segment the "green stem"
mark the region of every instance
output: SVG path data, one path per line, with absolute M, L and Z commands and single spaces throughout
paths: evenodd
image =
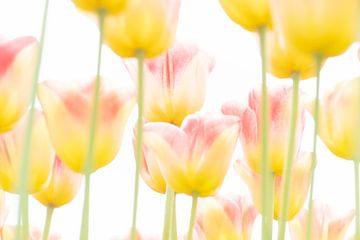
M 174 191 L 173 205 L 173 209 L 172 213 L 173 213 L 172 217 L 171 232 L 171 239 L 173 240 L 177 240 L 177 227 L 176 210 L 176 194 Z
M 134 185 L 134 193 L 133 212 L 132 221 L 131 236 L 131 240 L 136 240 L 136 229 L 137 211 L 138 201 L 139 183 L 139 179 L 140 167 L 142 156 L 142 144 L 143 126 L 143 122 L 144 88 L 144 84 L 143 73 L 145 54 L 144 50 L 139 50 L 135 53 L 138 63 L 138 85 L 137 83 L 138 91 L 138 117 L 137 128 L 136 147 L 135 152 L 136 150 L 136 167 Z
M 174 197 L 174 193 L 170 186 L 168 185 L 167 184 L 166 191 L 166 198 L 164 222 L 163 232 L 163 236 L 162 239 L 164 240 L 168 240 L 170 236 L 170 231 L 172 224 L 173 209 Z
M 49 0 L 46 0 L 45 3 L 42 22 L 40 39 L 38 52 L 35 71 L 31 88 L 30 107 L 25 133 L 24 144 L 24 148 L 22 149 L 20 169 L 19 191 L 20 193 L 20 202 L 16 235 L 17 240 L 23 239 L 27 239 L 29 235 L 28 216 L 28 198 L 27 187 L 28 177 L 29 159 L 31 142 L 32 134 L 32 127 L 34 118 L 35 106 L 35 102 L 39 77 L 40 73 L 42 57 L 43 49 L 45 40 L 47 21 L 48 12 Z M 21 222 L 23 222 L 23 236 L 21 236 L 20 230 Z
M 198 196 L 197 194 L 193 194 L 192 199 L 192 203 L 191 214 L 190 218 L 189 227 L 188 231 L 187 240 L 192 240 L 193 238 L 193 229 L 195 224 L 196 212 L 197 208 Z
M 320 85 L 320 74 L 322 58 L 322 55 L 318 54 L 315 55 L 316 65 L 317 76 L 316 81 L 316 94 L 315 98 L 314 119 L 314 126 L 313 141 L 313 145 L 312 152 L 313 152 L 311 165 L 309 198 L 308 205 L 308 212 L 306 226 L 306 240 L 310 240 L 311 238 L 312 217 L 313 201 L 314 184 L 315 178 L 315 174 L 314 176 L 316 166 L 317 156 L 317 145 L 318 125 L 320 101 L 319 99 Z
M 101 65 L 102 47 L 103 39 L 104 21 L 106 14 L 106 9 L 98 9 L 99 28 L 100 34 L 99 34 L 98 57 L 97 72 L 96 76 L 95 87 L 91 119 L 89 142 L 86 158 L 84 170 L 85 178 L 85 183 L 84 200 L 82 218 L 80 237 L 81 240 L 88 240 L 89 220 L 89 211 L 90 205 L 89 201 L 90 195 L 90 175 L 92 170 L 93 164 L 94 154 L 95 136 L 97 125 L 97 118 L 99 110 L 100 89 L 101 79 L 100 75 Z
M 266 225 L 267 229 L 266 231 L 268 235 L 269 239 L 270 237 L 272 238 L 273 223 L 274 209 L 274 200 L 275 182 L 275 175 L 272 173 L 269 174 L 269 178 L 268 180 L 270 184 L 268 184 L 267 191 L 267 195 L 268 197 L 267 201 L 267 205 L 269 213 L 268 215 L 269 217 L 265 220 L 267 221 Z
M 271 232 L 272 232 L 270 224 L 272 220 L 271 206 L 268 204 L 272 202 L 268 195 L 269 189 L 271 188 L 270 183 L 271 172 L 269 164 L 268 134 L 268 126 L 269 122 L 268 109 L 268 95 L 267 90 L 266 67 L 266 27 L 259 27 L 258 31 L 260 39 L 260 49 L 262 65 L 262 77 L 261 112 L 260 128 L 261 130 L 261 173 L 262 177 L 261 188 L 261 203 L 263 216 L 262 223 L 262 240 L 272 239 Z
M 51 222 L 54 209 L 53 207 L 49 206 L 47 207 L 46 218 L 43 232 L 42 239 L 43 240 L 48 240 L 49 235 L 50 231 Z
M 295 150 L 296 144 L 296 131 L 298 111 L 299 93 L 299 74 L 295 73 L 293 76 L 293 87 L 292 106 L 291 117 L 289 138 L 289 142 L 287 156 L 283 172 L 283 181 L 281 195 L 281 204 L 279 220 L 279 224 L 278 239 L 281 240 L 285 239 L 285 234 L 289 203 L 290 187 L 291 173 L 293 162 L 296 154 Z

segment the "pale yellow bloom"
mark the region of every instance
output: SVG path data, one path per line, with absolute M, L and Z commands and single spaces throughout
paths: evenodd
M 93 12 L 95 13 L 100 10 L 105 10 L 107 13 L 114 14 L 118 13 L 125 9 L 126 5 L 129 0 L 72 0 L 76 6 L 80 9 L 87 11 Z

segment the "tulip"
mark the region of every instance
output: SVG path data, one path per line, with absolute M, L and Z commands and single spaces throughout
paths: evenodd
M 64 83 L 52 82 L 46 82 L 41 84 L 39 88 L 39 94 L 40 102 L 44 110 L 49 129 L 50 135 L 55 149 L 60 159 L 71 169 L 77 172 L 83 172 L 87 155 L 89 132 L 91 121 L 90 117 L 93 103 L 94 81 L 90 83 L 64 86 Z M 94 155 L 94 160 L 92 164 L 91 172 L 95 171 L 111 162 L 116 155 L 119 149 L 125 124 L 134 104 L 134 93 L 120 88 L 113 83 L 104 79 L 101 83 L 100 92 L 99 112 L 95 134 Z
M 70 169 L 56 156 L 55 160 L 53 165 L 51 178 L 48 184 L 44 188 L 34 195 L 35 198 L 44 205 L 53 207 L 57 208 L 61 206 L 70 202 L 76 195 L 79 190 L 82 178 L 81 174 L 74 172 Z
M 281 85 L 269 89 L 269 113 L 270 117 L 268 137 L 269 153 L 269 163 L 271 167 L 271 171 L 276 175 L 281 175 L 283 171 L 285 161 L 288 147 L 288 140 L 290 128 L 291 106 L 291 102 L 292 88 L 285 85 Z M 260 120 L 260 102 L 261 94 L 259 90 L 253 90 L 249 95 L 249 106 L 244 108 L 241 104 L 234 102 L 227 102 L 222 107 L 223 114 L 238 116 L 240 119 L 240 140 L 248 163 L 252 170 L 260 174 L 261 162 L 261 143 Z M 295 155 L 298 153 L 305 122 L 305 111 L 303 106 L 301 103 L 299 107 L 296 134 L 296 148 Z
M 276 34 L 272 34 L 268 41 L 268 46 L 269 58 L 268 62 L 269 66 L 269 72 L 276 77 L 281 78 L 287 78 L 294 77 L 294 74 L 298 74 L 301 80 L 310 78 L 316 76 L 316 62 L 314 58 L 311 54 L 307 54 L 302 52 L 298 50 L 294 47 L 288 44 L 281 44 L 280 40 Z
M 177 44 L 165 54 L 155 59 L 145 61 L 144 79 L 148 85 L 145 89 L 144 114 L 145 119 L 154 122 L 159 121 L 172 123 L 180 126 L 185 117 L 190 114 L 200 110 L 205 100 L 206 88 L 206 80 L 214 65 L 214 60 L 208 55 L 198 49 L 195 45 L 187 44 Z M 134 81 L 137 79 L 137 70 L 131 62 L 127 61 L 126 65 Z
M 274 25 L 278 28 L 277 30 L 286 43 L 292 44 L 293 46 L 306 53 L 313 54 L 320 54 L 325 57 L 335 56 L 340 54 L 346 50 L 356 39 L 359 10 L 359 1 L 355 0 L 346 0 L 342 1 L 334 0 L 309 0 L 305 1 L 293 0 L 272 0 L 271 5 L 272 15 L 274 19 Z
M 354 210 L 349 211 L 340 213 L 336 213 L 327 205 L 314 201 L 313 207 L 311 239 L 334 240 L 340 240 L 344 239 L 346 233 L 354 217 Z M 305 239 L 306 228 L 308 217 L 307 218 L 308 212 L 307 210 L 303 210 L 296 219 L 290 222 L 290 232 L 292 240 L 301 240 Z
M 221 5 L 229 17 L 235 22 L 247 30 L 252 31 L 256 31 L 260 27 L 264 26 L 270 28 L 272 27 L 272 20 L 270 12 L 269 4 L 269 0 L 220 0 Z
M 218 116 L 195 114 L 187 117 L 180 128 L 174 125 L 167 123 L 146 123 L 144 127 L 144 144 L 156 157 L 165 180 L 176 193 L 184 193 L 190 195 L 195 195 L 203 197 L 213 195 L 222 183 L 226 173 L 236 144 L 236 140 L 238 136 L 238 121 L 237 117 L 220 115 Z
M 37 55 L 38 43 L 34 37 L 20 37 L 13 40 L 6 40 L 0 39 L 0 103 L 1 107 L 0 114 L 0 133 L 1 133 L 11 130 L 14 126 L 24 114 L 30 103 L 31 85 L 34 73 L 36 56 Z
M 354 159 L 356 151 L 356 135 L 355 130 L 358 124 L 357 120 L 358 102 L 358 87 L 360 78 L 356 78 L 354 79 L 340 82 L 327 91 L 320 104 L 319 129 L 319 135 L 329 149 L 337 156 L 349 160 Z M 309 110 L 313 115 L 313 104 L 310 104 Z
M 244 197 L 239 196 L 233 199 L 217 197 L 205 200 L 201 210 L 197 217 L 197 223 L 196 227 L 199 239 L 210 240 L 226 239 L 229 240 L 251 240 L 252 228 L 257 215 L 257 212 L 253 205 Z
M 180 4 L 180 0 L 148 0 L 144 1 L 140 0 L 131 0 L 128 4 L 126 10 L 121 14 L 114 16 L 108 16 L 105 20 L 104 28 L 105 30 L 104 34 L 106 42 L 115 53 L 123 57 L 134 57 L 138 51 L 143 51 L 146 58 L 151 58 L 159 55 L 167 50 L 173 43 L 177 26 L 178 16 Z
M 118 13 L 125 9 L 126 5 L 129 0 L 72 0 L 77 7 L 82 10 L 92 12 L 96 12 L 100 10 L 105 10 L 107 13 L 114 14 Z
M 291 171 L 290 186 L 289 203 L 289 207 L 287 213 L 287 220 L 291 220 L 298 214 L 302 207 L 307 197 L 307 193 L 309 188 L 310 182 L 312 155 L 311 153 L 299 153 Z M 241 160 L 236 161 L 235 169 L 245 181 L 250 191 L 255 205 L 258 211 L 261 212 L 261 178 L 262 176 L 257 173 L 252 171 L 247 165 L 246 163 Z M 274 202 L 273 215 L 274 219 L 278 219 L 280 211 L 281 205 L 281 195 L 283 183 L 283 176 L 275 176 L 274 181 Z
M 35 112 L 32 128 L 33 133 L 30 147 L 28 175 L 26 190 L 29 193 L 35 193 L 42 189 L 44 185 L 46 185 L 51 174 L 51 169 L 54 158 L 54 152 L 52 148 L 48 131 L 43 113 L 39 111 Z M 8 192 L 16 193 L 19 189 L 20 171 L 20 166 L 26 126 L 27 122 L 27 118 L 23 118 L 15 127 L 12 131 L 0 135 L 0 184 L 1 188 Z

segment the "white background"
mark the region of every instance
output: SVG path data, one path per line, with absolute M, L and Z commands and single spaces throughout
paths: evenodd
M 217 0 L 183 0 L 178 29 L 178 40 L 196 43 L 216 58 L 216 66 L 208 82 L 208 92 L 204 110 L 209 111 L 218 111 L 222 103 L 229 99 L 236 99 L 246 102 L 248 89 L 260 83 L 260 60 L 256 35 L 245 31 L 228 19 Z M 48 28 L 40 81 L 47 80 L 68 81 L 93 77 L 96 69 L 98 30 L 93 20 L 76 9 L 70 0 L 50 0 Z M 136 109 L 129 120 L 122 147 L 116 159 L 109 165 L 93 174 L 91 181 L 91 198 L 90 231 L 91 239 L 101 240 L 116 237 L 122 239 L 130 230 L 133 190 L 134 160 L 131 141 L 131 129 L 136 119 Z M 354 206 L 353 183 L 353 162 L 337 159 L 320 142 L 318 167 L 316 171 L 315 198 L 325 201 L 340 209 L 344 210 Z M 23 35 L 39 36 L 44 0 L 0 0 L 0 34 L 10 38 Z M 142 233 L 161 236 L 162 229 L 164 197 L 153 192 L 141 181 L 138 221 L 138 227 Z M 357 57 L 357 46 L 353 46 L 342 56 L 328 60 L 322 71 L 322 90 L 338 81 L 355 77 L 359 74 L 359 63 Z M 53 218 L 52 231 L 61 234 L 64 240 L 78 239 L 81 216 L 83 193 L 82 189 L 73 202 L 55 211 Z M 127 85 L 132 83 L 119 58 L 104 46 L 103 65 L 102 72 L 105 77 L 115 78 Z M 178 232 L 184 232 L 187 227 L 190 208 L 190 197 L 179 195 L 178 200 Z M 240 178 L 236 175 L 231 167 L 222 189 L 222 193 L 248 193 Z M 45 216 L 45 208 L 31 198 L 30 207 L 30 221 L 33 226 L 42 228 Z M 17 196 L 8 194 L 7 199 L 9 213 L 6 223 L 16 224 L 17 208 Z M 311 142 L 312 120 L 308 118 L 303 147 L 310 150 Z M 314 79 L 301 83 L 301 87 L 312 95 L 315 83 Z M 259 219 L 257 219 L 253 239 L 259 239 Z M 241 157 L 241 150 L 239 145 L 234 157 Z

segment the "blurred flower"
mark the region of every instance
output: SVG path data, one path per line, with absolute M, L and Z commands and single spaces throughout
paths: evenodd
M 35 111 L 32 129 L 33 133 L 31 142 L 29 158 L 28 178 L 26 182 L 29 184 L 26 187 L 28 193 L 34 193 L 39 191 L 49 180 L 51 173 L 51 169 L 54 158 L 54 152 L 52 148 L 48 131 L 43 113 L 39 111 Z M 16 193 L 19 187 L 20 173 L 20 167 L 24 142 L 25 133 L 27 122 L 27 116 L 16 125 L 14 129 L 9 132 L 0 135 L 0 184 L 1 188 L 8 192 Z
M 4 240 L 15 240 L 16 238 L 16 226 L 12 225 L 5 225 L 3 229 L 1 230 L 0 235 L 1 239 Z M 42 240 L 42 233 L 38 229 L 31 227 L 30 229 L 30 233 L 29 240 Z M 60 240 L 62 239 L 59 235 L 53 234 L 49 236 L 48 240 Z
M 319 135 L 329 149 L 337 156 L 346 159 L 354 159 L 356 151 L 356 135 L 355 130 L 358 124 L 357 120 L 358 104 L 358 86 L 360 83 L 360 78 L 356 78 L 349 81 L 342 81 L 327 91 L 320 104 L 319 127 Z M 310 112 L 313 114 L 313 110 L 314 102 L 309 107 Z
M 130 0 L 72 0 L 77 7 L 83 10 L 92 12 L 96 12 L 100 10 L 105 10 L 107 13 L 114 14 L 121 12 L 126 6 L 127 2 L 132 1 Z
M 146 82 L 144 107 L 144 117 L 149 121 L 159 121 L 172 123 L 180 126 L 184 118 L 190 114 L 200 110 L 204 102 L 206 90 L 206 80 L 214 65 L 213 59 L 193 45 L 187 44 L 177 44 L 165 54 L 155 59 L 149 60 L 145 62 L 144 78 Z M 134 80 L 137 80 L 137 72 L 136 65 L 128 61 L 126 65 Z
M 247 30 L 252 31 L 257 31 L 259 28 L 264 26 L 270 28 L 272 27 L 272 21 L 269 6 L 269 0 L 220 0 L 221 5 L 229 17 L 235 22 Z
M 67 85 L 62 82 L 46 82 L 41 84 L 39 88 L 39 94 L 40 102 L 44 110 L 51 138 L 56 151 L 59 157 L 68 167 L 77 172 L 83 172 L 86 159 L 91 121 L 91 114 L 93 102 L 94 88 L 95 90 L 94 81 L 90 83 L 74 85 Z M 134 92 L 122 89 L 116 85 L 116 81 L 110 82 L 104 79 L 101 81 L 100 91 L 99 110 L 97 127 L 95 133 L 93 171 L 110 163 L 115 157 L 119 149 L 122 139 L 122 135 L 126 122 L 135 102 L 134 97 Z
M 144 127 L 144 145 L 155 155 L 163 175 L 166 181 L 175 192 L 180 193 L 184 193 L 190 195 L 197 194 L 202 197 L 206 196 L 213 195 L 222 183 L 229 166 L 232 155 L 236 144 L 236 140 L 238 136 L 238 121 L 237 117 L 220 115 L 218 116 L 194 114 L 187 117 L 180 128 L 168 123 L 146 123 Z
M 282 175 L 288 147 L 288 141 L 290 129 L 291 107 L 292 87 L 287 85 L 280 85 L 275 87 L 269 88 L 268 92 L 270 122 L 269 123 L 268 141 L 269 149 L 269 162 L 271 165 L 272 172 L 277 175 Z M 259 89 L 255 89 L 249 94 L 248 107 L 243 107 L 240 103 L 232 102 L 225 103 L 222 107 L 223 114 L 238 116 L 240 119 L 240 138 L 246 159 L 249 165 L 253 171 L 260 173 L 261 169 L 261 142 L 260 119 L 260 107 L 261 93 Z M 296 145 L 295 156 L 298 153 L 305 122 L 305 112 L 303 104 L 301 102 L 301 94 L 300 96 L 299 112 L 298 114 L 296 134 Z
M 134 57 L 137 51 L 141 50 L 145 52 L 145 57 L 148 58 L 156 57 L 170 48 L 174 40 L 177 26 L 178 16 L 180 5 L 180 0 L 131 0 L 128 4 L 126 10 L 121 14 L 114 16 L 108 16 L 105 20 L 105 40 L 114 52 L 120 56 L 125 57 Z
M 0 112 L 0 133 L 12 129 L 15 124 L 24 114 L 30 103 L 31 85 L 34 73 L 36 56 L 38 47 L 38 43 L 35 38 L 27 36 L 28 37 L 20 37 L 13 40 L 6 40 L 0 39 L 0 103 L 1 107 Z
M 316 76 L 316 63 L 315 59 L 312 54 L 307 54 L 300 51 L 295 48 L 289 44 L 281 44 L 280 40 L 274 32 L 273 34 L 269 35 L 267 45 L 268 43 L 269 68 L 269 72 L 276 77 L 281 78 L 291 78 L 293 74 L 297 73 L 301 79 L 307 79 Z
M 204 204 L 200 206 L 200 210 L 197 216 L 197 221 L 196 228 L 199 239 L 210 240 L 217 240 L 221 239 L 234 240 L 251 240 L 252 228 L 257 215 L 257 212 L 253 205 L 244 197 L 239 196 L 232 199 L 228 198 L 218 197 L 207 199 L 205 199 Z
M 310 177 L 311 171 L 312 153 L 299 153 L 298 158 L 295 162 L 291 171 L 290 187 L 288 215 L 287 218 L 289 220 L 295 217 L 301 209 L 307 197 L 308 190 L 310 185 Z M 241 175 L 243 179 L 246 183 L 250 191 L 255 205 L 258 211 L 261 212 L 261 175 L 254 172 L 242 161 L 238 160 L 235 167 L 237 172 Z M 278 219 L 280 212 L 281 205 L 281 201 L 282 183 L 283 181 L 281 176 L 275 176 L 274 183 L 274 219 Z
M 319 202 L 314 201 L 313 205 L 312 218 L 311 239 L 334 240 L 340 240 L 344 239 L 347 230 L 351 223 L 355 215 L 354 210 L 347 211 L 340 214 L 333 211 L 328 205 L 317 203 Z M 307 221 L 308 217 L 308 210 L 303 210 L 296 219 L 290 222 L 290 232 L 292 240 L 301 240 L 305 239 Z
M 313 54 L 321 54 L 326 57 L 338 55 L 347 49 L 351 43 L 356 40 L 359 9 L 359 1 L 355 0 L 345 0 L 341 1 L 335 0 L 309 0 L 305 1 L 293 0 L 271 0 L 271 7 L 274 24 L 278 29 L 277 30 L 286 43 L 292 44 L 293 46 L 306 53 Z
M 44 205 L 54 207 L 56 208 L 68 203 L 75 197 L 79 190 L 82 178 L 82 175 L 71 170 L 56 156 L 53 166 L 51 179 L 47 185 L 41 190 L 37 193 L 33 195 L 36 199 Z

